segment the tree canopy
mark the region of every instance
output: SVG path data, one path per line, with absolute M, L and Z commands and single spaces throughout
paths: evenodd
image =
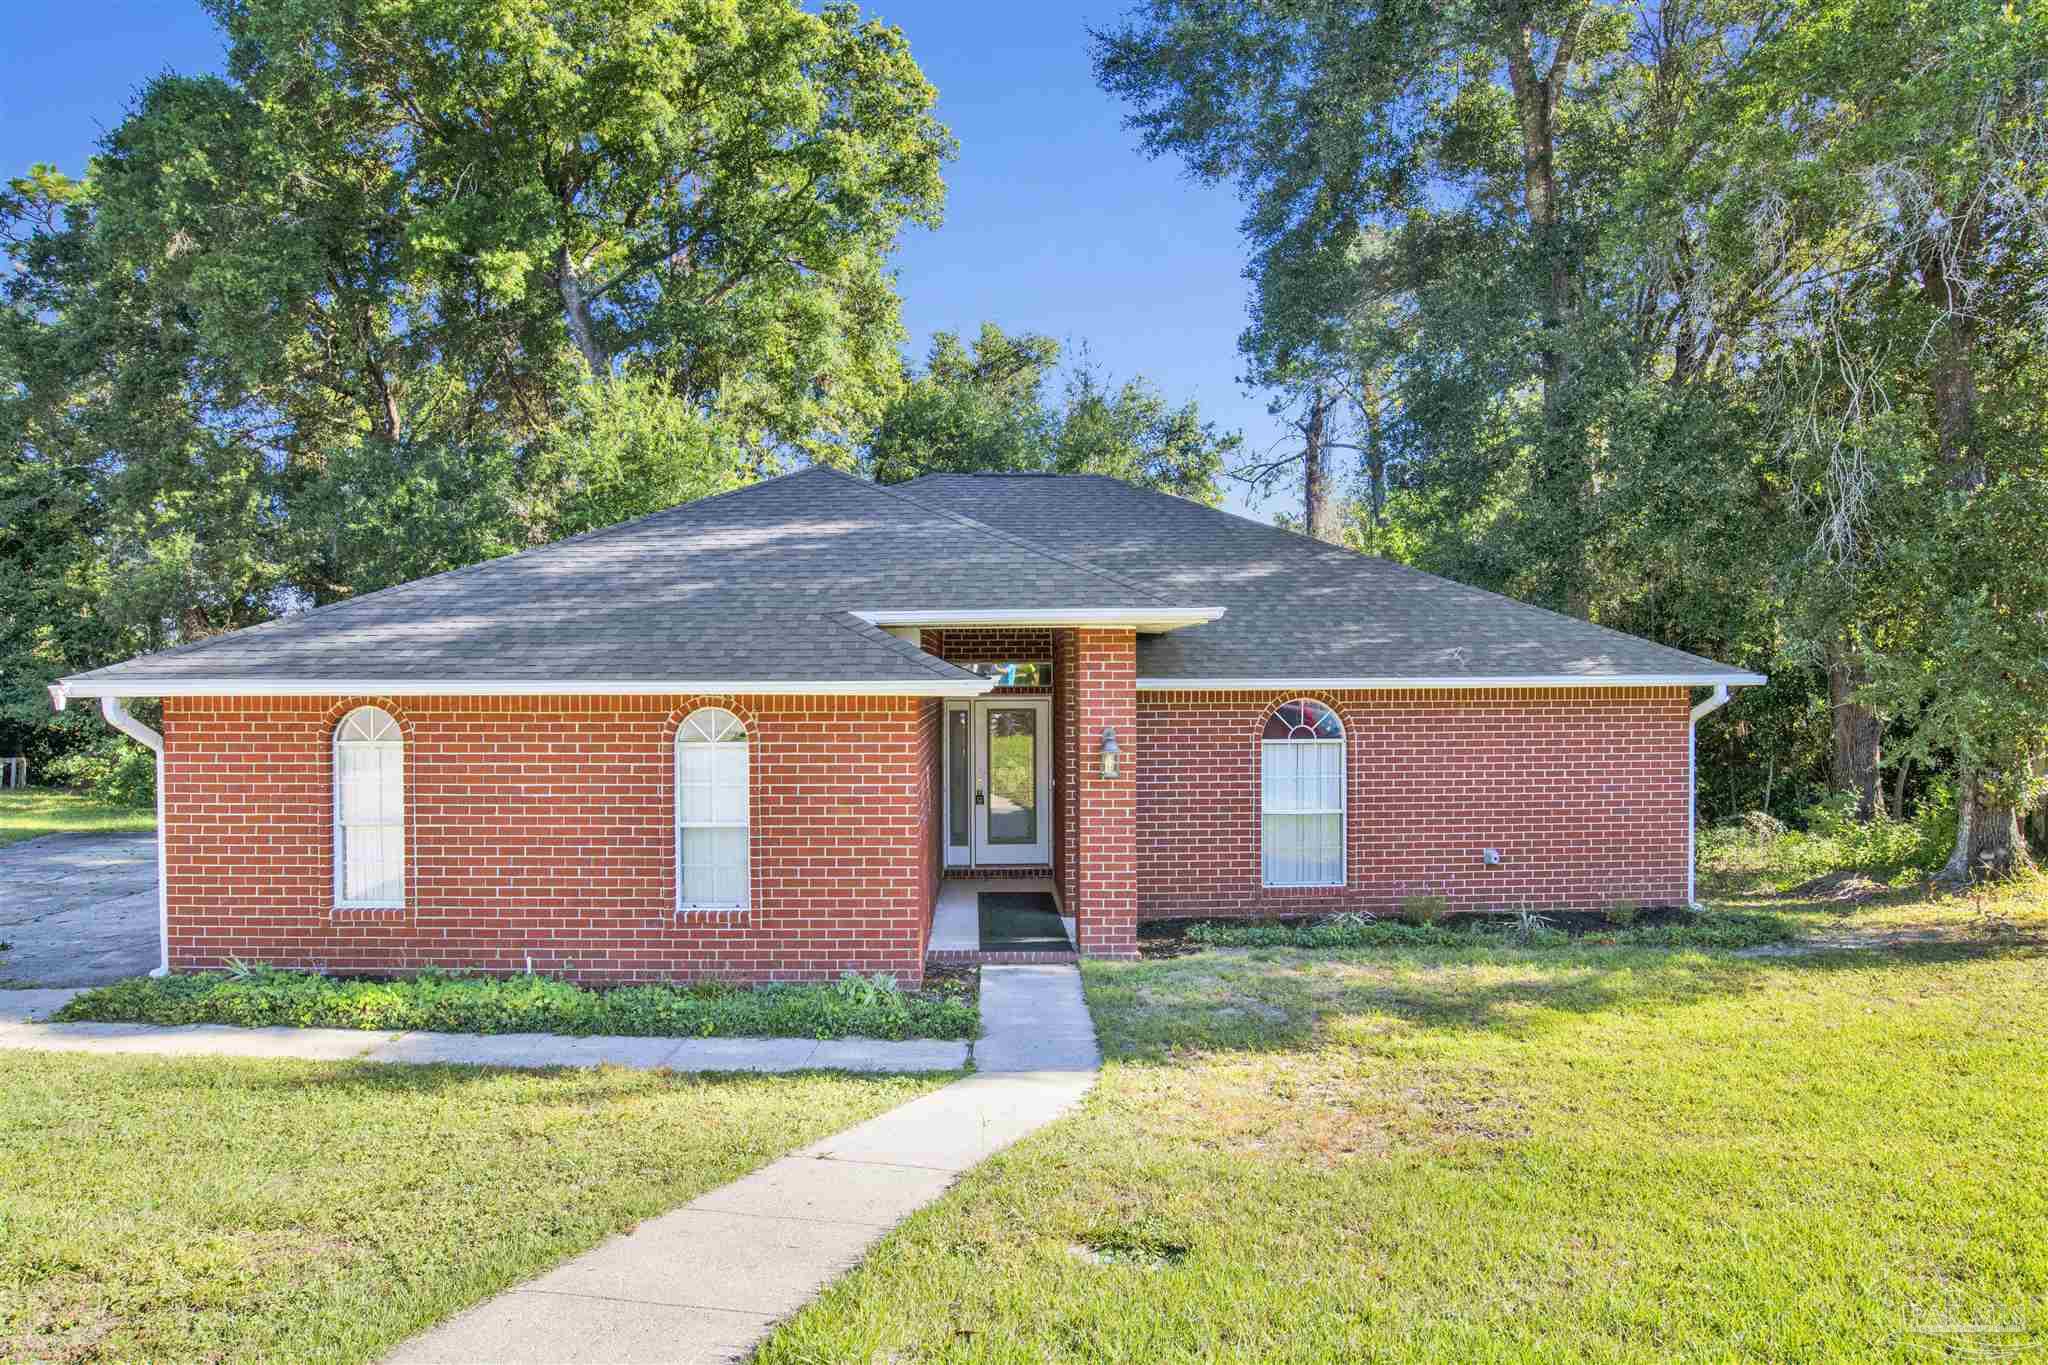
M 1883 755 L 1957 772 L 1959 845 L 1950 876 L 2023 858 L 2012 810 L 2039 793 L 2029 774 L 2048 746 L 2048 592 L 2039 572 L 2042 503 L 2044 132 L 2048 121 L 2048 31 L 2039 9 L 1991 0 L 1682 0 L 1645 9 L 1602 0 L 1453 3 L 1149 0 L 1094 37 L 1097 71 L 1145 148 L 1240 192 L 1254 312 L 1241 344 L 1249 377 L 1295 417 L 1301 441 L 1246 471 L 1263 479 L 1305 463 L 1303 527 L 1776 676 L 1709 753 L 1708 786 L 1727 790 L 1764 766 L 1814 772 L 1876 812 Z M 1340 482 L 1335 453 L 1360 456 Z
M 1066 377 L 1056 399 L 1046 393 L 1062 356 L 1060 344 L 1046 336 L 1005 334 L 995 323 L 985 323 L 971 345 L 952 333 L 939 333 L 931 341 L 923 373 L 909 373 L 900 392 L 881 415 L 864 452 L 863 470 L 882 483 L 902 482 L 925 474 L 980 472 L 1102 474 L 1212 504 L 1221 498 L 1217 477 L 1242 446 L 1239 435 L 1219 433 L 1192 401 L 1175 408 L 1142 377 L 1113 385 L 1084 356 Z

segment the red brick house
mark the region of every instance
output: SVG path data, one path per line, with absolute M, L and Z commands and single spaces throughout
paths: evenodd
M 109 720 L 159 749 L 165 962 L 172 971 L 217 966 L 230 956 L 351 973 L 441 967 L 549 971 L 591 980 L 822 978 L 850 969 L 921 978 L 927 956 L 979 950 L 973 897 L 992 886 L 1047 889 L 1080 954 L 1129 957 L 1144 918 L 1388 909 L 1424 893 L 1470 909 L 1690 901 L 1693 723 L 1756 675 L 1190 503 L 1097 477 L 937 476 L 886 488 L 817 469 L 59 682 L 52 699 L 99 698 Z M 162 698 L 161 737 L 124 710 L 133 697 Z

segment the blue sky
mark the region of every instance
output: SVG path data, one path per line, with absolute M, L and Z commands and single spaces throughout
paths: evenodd
M 1207 415 L 1262 449 L 1281 434 L 1261 399 L 1240 390 L 1235 342 L 1246 309 L 1237 203 L 1228 188 L 1192 184 L 1173 161 L 1147 161 L 1121 123 L 1122 109 L 1094 86 L 1087 56 L 1085 25 L 1112 23 L 1120 8 L 1113 0 L 1036 0 L 1022 24 L 1015 8 L 954 0 L 874 0 L 863 7 L 904 29 L 917 60 L 940 92 L 940 115 L 959 139 L 943 228 L 908 234 L 897 263 L 913 354 L 920 356 L 934 330 L 973 333 L 984 319 L 1081 343 L 1113 378 L 1146 374 L 1175 402 L 1196 397 Z M 93 4 L 13 0 L 9 42 L 0 48 L 0 172 L 11 177 L 44 160 L 76 175 L 140 83 L 159 70 L 218 70 L 217 32 L 196 5 L 183 0 L 102 0 Z M 1284 495 L 1258 509 L 1265 516 L 1286 503 Z M 1230 506 L 1246 511 L 1242 492 L 1232 488 Z

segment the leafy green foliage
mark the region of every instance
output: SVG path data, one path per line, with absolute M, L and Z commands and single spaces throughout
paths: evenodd
M 644 985 L 595 990 L 544 976 L 496 978 L 430 972 L 394 980 L 341 979 L 257 966 L 227 972 L 133 979 L 77 995 L 56 1017 L 66 1020 L 171 1024 L 212 1024 L 484 1033 L 534 1032 L 671 1037 L 972 1038 L 979 1030 L 975 1003 L 948 989 L 904 993 L 891 978 L 847 976 L 834 984 L 756 987 Z
M 1031 334 L 1011 335 L 986 322 L 970 348 L 953 333 L 938 333 L 930 344 L 924 374 L 907 376 L 902 393 L 885 409 L 863 453 L 862 470 L 881 483 L 897 483 L 934 473 L 1024 473 L 1101 474 L 1211 504 L 1221 499 L 1216 477 L 1242 443 L 1238 434 L 1219 434 L 1192 402 L 1172 408 L 1149 382 L 1139 378 L 1112 388 L 1085 358 L 1069 375 L 1057 402 L 1045 391 L 1060 360 L 1060 346 L 1052 338 Z
M 2033 549 L 2048 515 L 2040 320 L 2048 303 L 2048 21 L 2040 8 L 1979 0 L 1826 0 L 1788 8 L 1761 3 L 1395 6 L 1145 0 L 1094 41 L 1098 80 L 1126 102 L 1143 146 L 1240 191 L 1255 306 L 1240 349 L 1279 411 L 1328 400 L 1358 415 L 1331 446 L 1360 456 L 1348 542 L 1774 677 L 1702 734 L 1700 776 L 1706 810 L 1795 812 L 1827 786 L 1876 788 L 1875 760 L 1833 743 L 1837 715 L 1852 735 L 1870 710 L 1884 749 L 1928 777 L 1956 767 L 1964 842 L 2010 864 L 2014 809 L 2042 794 L 2035 762 L 2048 747 L 2048 572 Z
M 155 753 L 117 734 L 102 734 L 50 762 L 42 771 L 43 779 L 81 794 L 102 805 L 143 808 L 153 807 L 156 792 Z
M 50 721 L 42 688 L 49 679 L 626 519 L 811 459 L 845 467 L 901 381 L 899 305 L 885 261 L 905 227 L 937 223 L 951 142 L 900 32 L 834 4 L 815 12 L 789 0 L 609 0 L 566 8 L 532 0 L 372 0 L 340 7 L 297 0 L 221 0 L 208 6 L 227 43 L 223 75 L 155 77 L 110 129 L 82 179 L 39 165 L 0 196 L 0 751 L 43 763 L 74 743 L 90 716 Z
M 1746 821 L 1721 821 L 1698 832 L 1701 867 L 1722 879 L 1758 885 L 1781 892 L 1817 878 L 1840 873 L 1860 873 L 1882 884 L 1924 876 L 1940 869 L 1953 843 L 1956 808 L 1954 786 L 1945 780 L 1934 783 L 1915 806 L 1911 820 L 1883 816 L 1867 822 L 1855 818 L 1853 797 L 1845 793 L 1808 806 L 1800 815 L 1800 828 Z
M 1450 904 L 1447 898 L 1439 895 L 1411 895 L 1402 901 L 1397 912 L 1398 917 L 1403 923 L 1418 926 L 1429 926 L 1440 922 L 1450 913 Z

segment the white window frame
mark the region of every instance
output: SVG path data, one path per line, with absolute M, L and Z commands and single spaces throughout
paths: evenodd
M 1259 857 L 1262 889 L 1323 889 L 1345 887 L 1348 882 L 1348 794 L 1349 780 L 1348 729 L 1333 707 L 1315 702 L 1329 712 L 1339 727 L 1339 737 L 1332 739 L 1266 739 L 1262 734 L 1259 740 Z M 1270 880 L 1268 869 L 1268 818 L 1275 816 L 1331 816 L 1337 816 L 1336 880 L 1330 881 L 1297 881 L 1279 882 Z M 1276 748 L 1302 746 L 1336 751 L 1338 755 L 1336 808 L 1274 810 L 1270 807 L 1266 780 L 1268 752 Z M 1289 698 L 1287 702 L 1312 703 L 1314 698 Z M 1274 713 L 1269 711 L 1261 721 L 1261 729 Z
M 344 714 L 334 729 L 332 747 L 333 784 L 332 799 L 333 887 L 335 906 L 344 909 L 404 909 L 410 844 L 405 833 L 407 808 L 405 740 L 402 728 L 391 713 L 378 706 L 359 706 Z M 397 754 L 397 809 L 395 815 L 376 820 L 349 819 L 344 789 L 347 750 L 373 749 Z M 347 835 L 351 829 L 394 829 L 398 832 L 398 864 L 395 881 L 399 893 L 394 897 L 351 898 L 347 895 L 348 877 Z
M 751 829 L 751 767 L 750 734 L 737 714 L 721 707 L 703 707 L 691 712 L 677 728 L 673 757 L 676 889 L 677 912 L 708 911 L 744 911 L 750 906 L 752 870 Z M 741 831 L 741 874 L 739 899 L 722 902 L 692 901 L 687 896 L 687 869 L 684 850 L 686 832 L 695 829 L 736 829 Z M 736 752 L 740 759 L 738 781 L 742 797 L 741 808 L 745 817 L 738 821 L 686 821 L 684 816 L 685 754 L 699 753 L 711 756 L 715 771 L 717 754 Z

